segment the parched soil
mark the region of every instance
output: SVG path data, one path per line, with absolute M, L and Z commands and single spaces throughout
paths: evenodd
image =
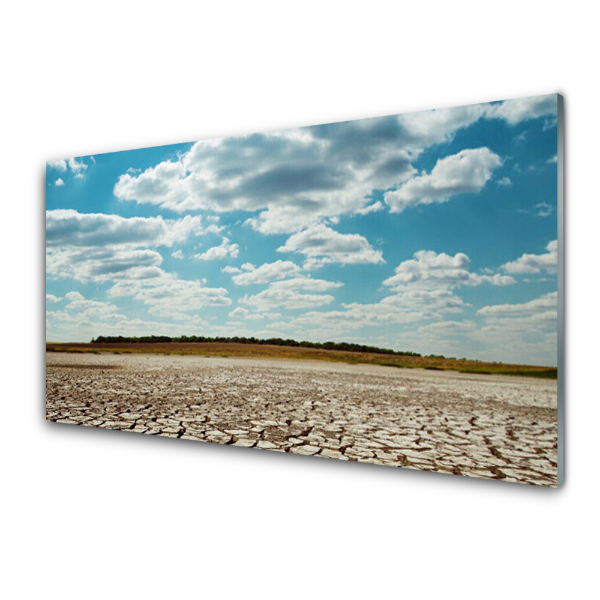
M 555 380 L 408 369 L 318 361 L 137 354 L 68 354 L 47 352 L 47 419 L 52 421 L 317 456 L 548 486 L 557 484 L 557 390 Z

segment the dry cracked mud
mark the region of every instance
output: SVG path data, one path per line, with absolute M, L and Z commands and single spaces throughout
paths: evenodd
M 65 354 L 49 353 L 47 357 L 47 419 L 52 421 L 324 457 L 555 487 L 557 480 L 557 382 L 527 378 L 467 374 L 311 361 L 160 355 Z

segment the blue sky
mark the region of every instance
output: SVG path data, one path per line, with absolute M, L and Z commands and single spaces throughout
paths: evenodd
M 46 271 L 47 341 L 88 341 L 97 335 L 234 335 L 359 342 L 396 349 L 509 362 L 556 365 L 557 346 L 557 163 L 557 95 L 551 95 L 259 134 L 52 161 L 48 161 L 46 181 Z

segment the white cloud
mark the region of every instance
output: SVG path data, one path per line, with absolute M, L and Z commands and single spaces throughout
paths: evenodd
M 176 161 L 165 161 L 139 174 L 125 173 L 119 179 L 114 190 L 116 196 L 122 200 L 156 204 L 178 211 L 198 209 L 222 212 L 237 210 L 261 213 L 247 221 L 253 228 L 266 234 L 295 232 L 324 219 L 365 210 L 363 214 L 382 209 L 379 203 L 368 205 L 368 195 L 375 189 L 384 189 L 398 185 L 415 173 L 411 162 L 425 147 L 451 139 L 455 131 L 472 123 L 484 113 L 484 105 L 326 125 L 287 131 L 198 142 Z
M 198 142 L 176 161 L 165 161 L 139 174 L 124 173 L 118 180 L 114 192 L 119 199 L 155 204 L 178 211 L 197 209 L 224 212 L 239 210 L 261 213 L 247 222 L 262 233 L 285 233 L 299 230 L 321 219 L 351 213 L 368 203 L 367 196 L 374 187 L 387 187 L 402 181 L 413 172 L 407 148 L 407 140 L 398 139 L 403 131 L 396 117 L 385 118 L 281 132 Z M 414 146 L 416 139 L 408 144 Z
M 71 158 L 67 160 L 68 165 L 71 170 L 72 171 L 77 174 L 87 170 L 88 167 L 89 166 L 81 161 L 79 161 L 75 158 Z
M 47 247 L 46 252 L 46 273 L 51 278 L 70 278 L 81 282 L 104 281 L 127 278 L 132 279 L 144 279 L 160 277 L 164 272 L 159 267 L 162 263 L 162 257 L 158 252 L 148 249 L 132 249 L 112 246 L 103 248 L 97 247 Z
M 213 246 L 203 253 L 194 255 L 194 259 L 205 261 L 220 260 L 230 257 L 237 258 L 239 251 L 239 244 L 231 244 L 228 238 L 223 237 L 221 244 L 218 246 Z
M 295 277 L 295 278 L 272 282 L 269 288 L 274 289 L 288 289 L 308 291 L 326 291 L 334 288 L 338 288 L 344 285 L 340 282 L 336 282 L 308 277 Z
M 233 272 L 240 273 L 233 276 L 232 281 L 237 285 L 263 284 L 278 280 L 285 279 L 301 272 L 301 268 L 291 261 L 285 261 L 279 260 L 272 263 L 266 263 L 256 268 L 251 265 L 252 269 L 241 273 L 237 270 L 232 269 L 225 272 Z
M 255 295 L 251 296 L 246 295 L 238 301 L 240 303 L 255 307 L 262 311 L 268 310 L 272 308 L 281 307 L 291 310 L 314 307 L 329 304 L 334 301 L 334 297 L 326 294 L 307 294 L 288 289 L 276 288 L 270 287 Z
M 470 332 L 476 330 L 477 326 L 473 321 L 467 320 L 463 321 L 441 321 L 420 326 L 417 331 L 422 334 L 426 334 L 431 333 L 435 334 L 436 340 L 439 336 L 446 335 L 458 335 Z
M 501 286 L 512 285 L 516 283 L 516 280 L 511 276 L 504 275 L 497 273 L 492 275 L 488 274 L 481 274 L 471 273 L 470 276 L 469 285 L 478 285 L 482 283 L 489 283 L 496 286 Z
M 351 214 L 366 214 L 380 208 L 377 203 L 369 204 L 373 190 L 402 189 L 402 184 L 416 175 L 412 162 L 428 147 L 450 141 L 457 132 L 483 118 L 501 118 L 510 123 L 548 113 L 547 100 L 534 98 L 491 105 L 485 104 L 316 126 L 299 129 L 197 142 L 177 159 L 164 161 L 139 173 L 123 173 L 114 187 L 114 193 L 120 200 L 161 206 L 178 212 L 200 210 L 219 213 L 235 211 L 254 213 L 246 220 L 249 225 L 264 234 L 294 233 L 317 223 Z M 448 186 L 448 194 L 461 192 L 458 184 Z
M 47 167 L 50 168 L 57 170 L 61 172 L 65 172 L 67 169 L 67 164 L 66 160 L 62 159 L 57 159 L 59 160 L 51 160 L 47 162 Z
M 557 359 L 557 292 L 551 292 L 524 303 L 506 304 L 485 306 L 477 312 L 485 320 L 485 324 L 472 334 L 473 340 L 478 341 L 483 352 L 499 355 L 505 360 L 533 364 L 556 365 Z
M 486 112 L 486 118 L 501 119 L 512 125 L 519 123 L 526 120 L 547 116 L 555 116 L 557 112 L 557 94 L 550 94 L 552 95 L 539 96 L 509 100 L 496 104 L 490 105 Z
M 282 318 L 282 313 L 266 312 L 261 310 L 260 312 L 251 312 L 247 309 L 239 306 L 229 313 L 229 317 L 234 318 L 240 318 L 246 321 L 256 321 L 273 320 Z
M 52 294 L 46 294 L 46 302 L 49 303 L 56 303 L 62 300 L 63 299 Z
M 206 233 L 212 233 L 217 235 L 221 235 L 225 228 L 224 226 L 219 226 L 214 223 L 210 223 L 205 229 Z
M 278 252 L 295 252 L 303 254 L 307 259 L 304 268 L 316 268 L 326 264 L 336 263 L 341 264 L 379 264 L 385 262 L 381 251 L 373 249 L 366 238 L 359 234 L 344 234 L 337 232 L 322 224 L 318 224 L 293 235 L 286 241 L 285 245 L 278 248 Z
M 65 298 L 73 302 L 74 301 L 79 301 L 84 300 L 84 297 L 80 292 L 72 291 L 65 294 Z
M 87 317 L 96 316 L 103 317 L 109 314 L 118 312 L 118 308 L 116 305 L 98 301 L 86 299 L 80 292 L 73 291 L 66 294 L 65 297 L 69 302 L 65 307 L 65 311 L 68 313 L 77 313 L 79 317 Z
M 176 336 L 183 335 L 203 335 L 206 331 L 207 322 L 195 316 L 188 316 L 183 323 L 171 323 L 160 320 L 153 320 L 138 318 L 130 318 L 118 313 L 109 313 L 102 315 L 87 315 L 75 312 L 57 311 L 49 311 L 47 315 L 46 323 L 47 329 L 47 339 L 55 341 L 88 341 L 93 337 L 100 335 L 121 335 L 125 336 L 164 335 Z
M 467 306 L 458 296 L 448 289 L 429 289 L 408 287 L 384 298 L 379 302 L 369 304 L 357 303 L 344 304 L 342 309 L 337 310 L 308 312 L 291 320 L 287 325 L 316 335 L 320 331 L 326 331 L 346 340 L 348 331 L 373 326 L 406 324 L 438 319 L 447 314 L 459 313 Z
M 200 216 L 188 216 L 175 220 L 167 220 L 160 217 L 134 217 L 126 218 L 121 216 L 97 213 L 80 213 L 75 210 L 59 210 L 46 211 L 46 247 L 72 246 L 83 247 L 103 247 L 116 245 L 133 247 L 148 246 L 152 247 L 167 246 L 186 241 L 189 237 L 203 235 L 203 230 Z
M 456 132 L 474 123 L 486 114 L 488 105 L 484 104 L 466 106 L 432 110 L 399 115 L 398 119 L 403 129 L 404 135 L 410 139 L 414 140 L 413 144 L 417 147 L 424 147 L 449 141 L 453 138 Z
M 374 212 L 378 212 L 384 209 L 384 205 L 381 201 L 377 201 L 372 204 L 359 209 L 355 213 L 361 215 L 366 215 Z
M 82 179 L 84 176 L 85 171 L 88 167 L 88 165 L 74 158 L 66 159 L 51 160 L 47 162 L 47 167 L 65 173 L 68 167 L 75 175 L 75 178 Z M 54 185 L 64 185 L 61 179 L 57 179 L 62 183 L 57 183 Z
M 543 254 L 524 254 L 514 261 L 505 263 L 501 268 L 506 272 L 512 274 L 531 274 L 543 272 L 552 273 L 556 273 L 558 256 L 558 248 L 557 241 L 555 240 L 548 243 L 546 247 L 547 252 Z
M 237 267 L 230 266 L 226 266 L 221 269 L 221 273 L 222 272 L 230 274 L 236 274 L 241 272 L 241 269 Z
M 554 156 L 547 160 L 547 164 L 556 164 L 557 162 L 557 155 L 554 155 Z
M 384 281 L 384 285 L 391 288 L 395 291 L 401 291 L 407 286 L 431 287 L 439 289 L 450 289 L 464 285 L 479 285 L 483 283 L 490 283 L 494 285 L 509 285 L 516 282 L 512 277 L 498 274 L 477 274 L 469 271 L 470 259 L 465 253 L 458 253 L 453 256 L 443 253 L 437 253 L 433 251 L 422 250 L 413 254 L 414 258 L 401 262 L 395 270 L 395 274 Z
M 262 311 L 255 313 L 250 313 L 244 316 L 244 321 L 254 321 L 269 320 L 282 319 L 282 313 L 270 312 L 266 312 Z
M 185 258 L 182 250 L 181 249 L 176 251 L 171 254 L 172 257 L 179 260 L 183 260 Z
M 553 206 L 545 202 L 542 202 L 534 205 L 534 209 L 536 212 L 536 216 L 541 217 L 547 217 L 553 214 L 554 210 Z
M 174 276 L 163 272 L 160 277 L 145 279 L 125 279 L 108 290 L 108 295 L 113 298 L 126 296 L 143 302 L 148 308 L 148 312 L 152 315 L 171 318 L 186 318 L 188 313 L 195 313 L 206 306 L 228 306 L 232 303 L 226 289 L 204 287 L 203 281 L 178 279 Z
M 501 158 L 488 148 L 467 149 L 455 154 L 438 160 L 431 173 L 414 177 L 393 191 L 385 193 L 384 200 L 390 207 L 391 212 L 402 212 L 406 207 L 422 204 L 440 203 L 445 202 L 453 195 L 479 192 L 492 176 L 493 170 L 502 164 Z
M 55 182 L 54 185 L 57 187 L 64 186 L 65 184 L 62 178 L 58 178 Z
M 261 311 L 267 311 L 273 308 L 282 307 L 289 309 L 310 308 L 330 304 L 334 299 L 333 295 L 326 294 L 304 293 L 308 292 L 322 292 L 341 287 L 342 283 L 307 277 L 296 277 L 291 279 L 285 279 L 271 282 L 268 288 L 252 296 L 245 295 L 238 301 L 242 304 L 256 307 Z
M 468 269 L 471 260 L 465 253 L 458 253 L 453 256 L 443 253 L 438 254 L 433 251 L 422 250 L 414 253 L 414 259 L 403 261 L 395 270 L 395 274 L 384 281 L 384 285 L 397 290 L 409 284 L 423 284 L 432 283 L 437 286 L 453 287 L 469 283 L 470 273 Z
M 413 258 L 399 264 L 394 275 L 384 281 L 385 287 L 390 288 L 390 294 L 378 302 L 367 304 L 354 302 L 342 305 L 340 310 L 311 311 L 285 322 L 276 322 L 268 326 L 274 330 L 283 330 L 299 335 L 310 335 L 316 338 L 331 336 L 348 339 L 347 331 L 383 325 L 403 325 L 429 322 L 442 319 L 447 315 L 459 313 L 469 306 L 453 290 L 461 285 L 475 286 L 487 283 L 494 285 L 509 285 L 516 282 L 512 277 L 489 271 L 483 274 L 469 272 L 470 259 L 465 253 L 458 253 L 453 256 L 442 253 L 438 254 L 432 251 L 418 251 Z M 275 282 L 264 292 L 253 297 L 244 299 L 243 303 L 255 305 L 264 310 L 274 306 L 286 306 L 289 297 L 281 295 L 286 288 L 326 291 L 340 283 L 301 277 Z M 315 298 L 310 301 L 327 303 Z
M 504 318 L 525 317 L 532 318 L 536 320 L 556 320 L 557 316 L 557 292 L 550 292 L 526 303 L 493 305 L 486 306 L 478 310 L 478 314 L 487 317 Z
M 192 281 L 179 279 L 160 268 L 163 260 L 159 252 L 148 247 L 169 246 L 203 234 L 200 216 L 187 216 L 183 219 L 166 220 L 161 217 L 144 218 L 140 217 L 125 218 L 116 215 L 82 214 L 72 210 L 58 210 L 46 212 L 47 229 L 46 266 L 47 278 L 68 278 L 83 282 L 114 282 L 108 293 L 111 297 L 131 297 L 144 303 L 151 314 L 176 318 L 189 318 L 188 313 L 197 311 L 206 306 L 222 306 L 232 304 L 225 289 L 205 287 L 205 281 L 198 280 Z M 82 301 L 73 295 L 67 295 L 67 300 Z
M 499 186 L 508 187 L 512 185 L 512 182 L 510 178 L 505 176 L 506 177 L 501 178 L 497 183 Z

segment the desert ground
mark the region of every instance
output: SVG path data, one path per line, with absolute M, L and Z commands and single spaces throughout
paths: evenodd
M 47 419 L 51 421 L 316 456 L 555 487 L 557 480 L 557 380 L 397 368 L 368 364 L 350 364 L 308 360 L 225 357 L 191 355 L 58 353 L 46 353 Z

